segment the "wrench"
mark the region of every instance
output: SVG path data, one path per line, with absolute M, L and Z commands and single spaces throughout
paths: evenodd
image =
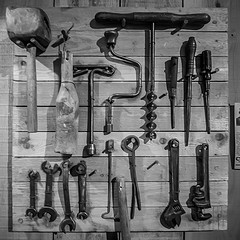
M 181 215 L 185 213 L 185 212 L 181 205 L 179 201 L 179 141 L 176 139 L 171 139 L 168 144 L 169 156 L 169 171 L 170 193 L 170 199 L 168 205 L 165 209 L 161 215 L 160 220 L 161 224 L 165 227 L 171 229 L 169 228 L 173 228 L 177 225 L 179 226 L 181 222 Z
M 201 145 L 197 146 L 197 150 L 196 148 L 197 154 L 197 185 L 191 187 L 191 189 L 188 201 L 187 202 L 187 206 L 192 209 L 191 210 L 192 219 L 195 221 L 203 221 L 208 219 L 212 217 L 213 216 L 209 213 L 203 213 L 203 209 L 211 208 L 210 198 L 209 177 L 209 169 L 208 165 L 209 159 L 209 146 L 206 142 Z
M 86 173 L 87 169 L 86 162 L 83 160 L 81 160 L 77 165 L 73 166 L 70 170 L 71 175 L 74 176 L 78 176 L 78 185 L 79 203 L 79 211 L 77 215 L 77 218 L 80 219 L 84 220 L 84 219 L 88 218 L 89 215 L 87 211 L 86 210 L 86 188 L 87 184 L 86 179 Z
M 63 161 L 61 165 L 63 170 L 63 191 L 64 195 L 65 211 L 65 218 L 61 221 L 60 226 L 61 231 L 65 233 L 66 233 L 65 228 L 67 226 L 69 226 L 70 233 L 71 231 L 76 229 L 76 223 L 74 219 L 72 218 L 72 214 L 70 202 L 69 189 L 69 183 L 68 185 L 69 177 L 69 170 L 70 164 L 69 160 L 65 160 L 67 161 Z
M 56 211 L 52 206 L 52 189 L 53 175 L 59 171 L 61 172 L 61 171 L 58 165 L 56 163 L 53 168 L 51 166 L 49 162 L 48 161 L 44 161 L 41 166 L 42 170 L 46 173 L 46 183 L 45 194 L 45 198 L 44 207 L 41 208 L 38 213 L 38 217 L 41 218 L 48 213 L 50 216 L 49 222 L 53 222 L 57 217 L 57 215 L 58 215 Z
M 28 177 L 30 180 L 30 206 L 26 211 L 26 216 L 29 216 L 31 219 L 37 216 L 37 212 L 35 203 L 36 199 L 36 195 L 35 182 L 40 176 L 38 171 L 34 171 L 32 170 L 28 172 Z
M 137 148 L 138 148 L 140 144 L 139 140 L 136 136 L 132 135 L 128 135 L 125 139 L 122 140 L 121 145 L 122 150 L 128 153 L 129 158 L 130 172 L 132 183 L 132 193 L 131 210 L 130 215 L 131 219 L 133 219 L 135 214 L 135 196 L 136 198 L 138 210 L 141 210 L 141 204 L 140 193 L 137 181 L 136 169 L 135 156 L 135 152 Z

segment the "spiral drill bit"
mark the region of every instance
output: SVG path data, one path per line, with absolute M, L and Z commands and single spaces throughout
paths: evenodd
M 146 106 L 148 112 L 146 116 L 149 122 L 145 125 L 148 130 L 148 132 L 145 136 L 151 140 L 156 138 L 156 134 L 155 130 L 157 126 L 156 123 L 152 122 L 158 117 L 154 111 L 157 107 L 157 105 L 153 102 L 157 99 L 157 95 L 154 93 L 155 89 L 155 23 L 153 22 L 151 23 L 150 36 L 150 51 L 149 63 L 150 79 L 147 90 L 147 98 L 148 102 Z

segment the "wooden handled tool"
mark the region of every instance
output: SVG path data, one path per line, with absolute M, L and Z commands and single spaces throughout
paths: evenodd
M 79 100 L 78 96 L 73 79 L 73 54 L 68 51 L 61 51 L 61 85 L 56 101 L 56 133 L 55 152 L 71 155 L 75 153 L 77 148 L 78 123 L 79 119 Z
M 36 55 L 39 55 L 45 51 L 49 44 L 51 40 L 51 32 L 50 27 L 49 20 L 46 14 L 42 9 L 36 8 L 20 8 L 6 7 L 6 24 L 9 38 L 18 46 L 27 50 L 27 102 L 28 110 L 27 115 L 28 132 L 37 132 L 37 93 L 36 70 L 36 64 L 35 59 Z
M 119 212 L 120 222 L 122 237 L 123 240 L 131 240 L 130 229 L 130 225 L 128 211 L 127 205 L 126 188 L 125 184 L 124 177 L 117 177 L 116 180 L 117 184 L 118 196 Z

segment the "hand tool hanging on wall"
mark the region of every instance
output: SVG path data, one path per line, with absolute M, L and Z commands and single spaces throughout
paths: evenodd
M 34 171 L 32 170 L 28 172 L 28 177 L 30 180 L 30 206 L 26 211 L 26 216 L 29 216 L 31 219 L 37 216 L 36 203 L 36 186 L 36 180 L 39 179 L 40 176 L 38 171 Z
M 116 70 L 113 66 L 109 65 L 100 64 L 98 65 L 74 65 L 73 71 L 74 73 L 74 77 L 85 74 L 85 73 L 89 73 L 88 78 L 89 78 L 88 91 L 88 132 L 87 141 L 86 152 L 88 156 L 92 156 L 92 155 L 96 154 L 96 147 L 94 143 L 94 75 L 97 74 L 108 77 L 112 77 Z
M 182 15 L 170 13 L 146 12 L 137 12 L 125 14 L 118 13 L 104 12 L 100 12 L 95 15 L 96 22 L 106 25 L 119 25 L 124 28 L 130 24 L 141 26 L 144 29 L 146 24 L 150 31 L 150 41 L 149 72 L 150 80 L 146 89 L 148 94 L 146 94 L 148 102 L 146 106 L 148 110 L 146 117 L 149 121 L 146 125 L 148 132 L 145 136 L 151 140 L 156 138 L 156 134 L 154 130 L 156 128 L 156 124 L 153 122 L 157 116 L 154 111 L 157 106 L 153 102 L 157 97 L 155 93 L 154 94 L 155 88 L 155 29 L 156 25 L 164 29 L 172 28 L 176 28 L 178 31 L 182 28 L 193 29 L 201 29 L 204 25 L 210 21 L 210 16 L 204 13 L 194 14 L 190 14 Z M 110 37 L 113 39 L 111 45 L 115 47 L 115 41 L 116 37 Z M 110 35 L 113 36 L 113 34 Z
M 63 174 L 63 190 L 65 209 L 65 213 L 64 211 L 65 216 L 63 220 L 61 221 L 60 226 L 60 230 L 65 233 L 67 233 L 66 232 L 65 228 L 68 226 L 70 232 L 76 229 L 76 223 L 72 216 L 73 214 L 71 210 L 70 200 L 69 189 L 69 177 L 70 161 L 68 160 L 64 160 L 61 165 Z
M 79 114 L 79 100 L 75 85 L 73 81 L 73 54 L 68 51 L 64 50 L 60 52 L 61 58 L 61 84 L 59 92 L 56 101 L 56 126 L 55 145 L 55 149 L 54 151 L 58 153 L 71 155 L 77 152 L 77 147 L 78 132 Z
M 176 103 L 177 87 L 177 83 L 178 65 L 178 57 L 173 57 L 172 56 L 170 65 L 171 71 L 170 86 L 169 95 L 171 111 L 171 126 L 173 130 L 175 127 L 175 107 Z
M 71 175 L 74 176 L 78 176 L 78 186 L 79 204 L 79 211 L 77 214 L 77 218 L 80 219 L 84 220 L 84 219 L 88 218 L 89 215 L 86 209 L 86 190 L 87 186 L 86 177 L 87 168 L 86 163 L 84 160 L 81 160 L 78 164 L 73 166 L 70 170 Z
M 192 91 L 192 81 L 195 77 L 194 72 L 194 60 L 196 49 L 196 42 L 194 37 L 189 37 L 189 39 L 186 46 L 186 73 L 185 77 L 186 81 L 185 95 L 184 99 L 185 103 L 185 122 L 184 120 L 185 126 L 185 146 L 188 146 L 189 136 L 190 127 L 191 111 Z
M 58 215 L 56 211 L 52 206 L 52 191 L 53 175 L 57 173 L 59 171 L 61 174 L 61 170 L 57 164 L 55 164 L 53 168 L 51 166 L 49 162 L 48 161 L 44 161 L 41 165 L 41 169 L 46 173 L 46 179 L 45 196 L 44 207 L 41 208 L 38 213 L 38 217 L 41 218 L 44 216 L 49 217 L 49 222 L 53 222 L 57 217 L 57 215 Z
M 211 52 L 210 50 L 206 50 L 202 52 L 201 57 L 201 71 L 200 71 L 202 91 L 203 96 L 205 113 L 206 125 L 206 130 L 209 135 L 211 131 L 210 124 L 210 112 L 209 101 L 210 89 L 210 85 L 211 75 L 219 71 L 219 70 L 217 67 L 212 73 L 212 65 Z
M 114 140 L 111 139 L 106 142 L 105 154 L 106 152 L 108 155 L 108 189 L 107 212 L 104 212 L 101 216 L 102 218 L 107 219 L 115 219 L 115 217 L 111 217 L 107 216 L 110 212 L 111 204 L 111 191 L 112 173 L 112 154 L 114 150 Z
M 131 240 L 130 229 L 130 223 L 128 213 L 127 201 L 126 190 L 125 182 L 124 177 L 117 177 L 116 180 L 117 184 L 118 196 L 119 214 L 121 230 L 122 238 L 122 240 Z
M 172 139 L 168 142 L 169 160 L 169 177 L 170 193 L 170 197 L 168 205 L 165 209 L 161 215 L 160 220 L 161 224 L 165 227 L 171 229 L 169 228 L 173 228 L 177 225 L 179 226 L 181 222 L 181 215 L 185 213 L 185 211 L 182 207 L 179 200 L 179 141 L 176 139 Z
M 138 210 L 140 211 L 141 209 L 141 204 L 140 193 L 137 180 L 136 167 L 135 156 L 135 152 L 139 146 L 140 144 L 139 140 L 136 136 L 132 135 L 130 135 L 128 136 L 122 140 L 121 145 L 122 150 L 128 153 L 129 158 L 130 172 L 132 183 L 132 194 L 131 211 L 130 215 L 131 219 L 133 219 L 135 214 L 135 198 L 136 198 Z
M 137 97 L 140 93 L 142 88 L 142 67 L 140 63 L 138 61 L 122 56 L 115 52 L 114 47 L 115 49 L 116 41 L 118 36 L 118 32 L 113 30 L 111 31 L 107 31 L 104 33 L 105 39 L 106 37 L 107 46 L 113 56 L 120 59 L 126 64 L 136 67 L 138 69 L 136 70 L 137 78 L 136 76 L 137 84 L 136 89 L 134 93 L 115 93 L 109 96 L 107 100 L 108 102 L 108 114 L 106 122 L 106 133 L 108 134 L 112 132 L 113 130 L 113 122 L 112 105 L 114 101 L 114 99 L 131 98 Z
M 206 209 L 211 208 L 210 197 L 209 176 L 209 146 L 206 142 L 201 145 L 197 146 L 196 153 L 197 151 L 197 185 L 191 187 L 188 201 L 187 202 L 187 206 L 192 209 L 191 210 L 191 215 L 193 220 L 196 221 L 203 221 L 208 219 L 212 217 L 213 216 L 209 213 L 203 213 L 203 209 Z
M 6 7 L 6 24 L 9 38 L 18 46 L 27 50 L 27 90 L 26 88 L 27 96 L 27 124 L 28 132 L 37 132 L 38 127 L 37 122 L 37 90 L 36 67 L 36 62 L 35 57 L 39 55 L 46 51 L 46 49 L 51 41 L 51 33 L 49 20 L 47 15 L 42 9 L 36 8 L 22 8 Z

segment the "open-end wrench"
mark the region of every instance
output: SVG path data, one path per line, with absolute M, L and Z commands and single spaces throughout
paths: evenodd
M 57 215 L 58 215 L 56 211 L 52 206 L 52 189 L 53 175 L 59 171 L 61 171 L 58 165 L 56 163 L 53 168 L 52 168 L 50 163 L 48 161 L 44 161 L 41 166 L 42 170 L 46 173 L 46 183 L 45 194 L 45 198 L 44 207 L 41 208 L 38 213 L 38 217 L 41 218 L 45 215 L 48 214 L 50 215 L 49 222 L 53 222 L 57 217 Z
M 71 231 L 76 229 L 76 223 L 72 216 L 73 213 L 72 213 L 71 209 L 69 191 L 69 177 L 70 161 L 68 160 L 64 161 L 63 161 L 61 165 L 62 166 L 63 176 L 63 189 L 65 208 L 65 216 L 63 220 L 61 221 L 60 226 L 60 230 L 65 233 L 66 233 L 65 227 L 69 225 L 69 229 L 70 233 Z
M 135 153 L 136 149 L 138 148 L 140 144 L 139 140 L 136 136 L 132 135 L 130 135 L 128 136 L 122 140 L 121 145 L 122 150 L 128 153 L 129 158 L 130 172 L 132 183 L 132 194 L 131 211 L 130 215 L 131 219 L 133 219 L 135 214 L 135 196 L 136 198 L 138 210 L 141 210 L 141 204 L 140 193 L 138 185 L 136 172 Z
M 161 224 L 165 227 L 171 229 L 169 228 L 173 228 L 177 225 L 179 226 L 181 222 L 181 215 L 185 213 L 185 211 L 182 207 L 179 200 L 179 141 L 176 139 L 171 139 L 168 144 L 169 156 L 169 173 L 170 193 L 170 197 L 168 205 L 165 209 L 161 215 L 160 220 Z
M 209 168 L 208 164 L 209 160 L 209 146 L 206 142 L 201 145 L 197 146 L 196 153 L 197 151 L 197 185 L 191 187 L 189 198 L 187 202 L 187 206 L 192 209 L 191 210 L 192 219 L 195 221 L 203 221 L 208 219 L 212 217 L 213 216 L 209 213 L 203 213 L 203 209 L 211 208 L 210 198 L 209 177 Z
M 86 210 L 86 189 L 87 185 L 86 178 L 86 173 L 87 169 L 86 162 L 83 160 L 81 160 L 78 164 L 73 166 L 70 170 L 71 175 L 74 176 L 78 176 L 78 185 L 79 203 L 79 211 L 77 215 L 77 218 L 80 219 L 84 220 L 84 219 L 88 218 L 89 215 L 87 211 Z
M 36 192 L 35 183 L 37 179 L 39 179 L 40 176 L 38 171 L 36 171 L 30 170 L 28 174 L 28 178 L 30 179 L 30 206 L 26 211 L 26 216 L 29 216 L 31 219 L 37 216 L 36 203 L 35 205 L 36 197 Z

